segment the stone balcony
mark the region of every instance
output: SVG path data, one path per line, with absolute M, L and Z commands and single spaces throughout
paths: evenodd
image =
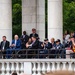
M 75 71 L 75 59 L 0 59 L 0 75 L 11 75 L 12 72 L 17 72 L 18 74 L 19 75 L 20 73 L 24 73 L 34 75 L 41 75 L 41 73 L 44 73 L 49 71 L 53 72 L 51 71 L 64 70 L 68 70 Z

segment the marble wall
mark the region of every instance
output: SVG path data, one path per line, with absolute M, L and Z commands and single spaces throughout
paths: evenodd
M 5 36 L 3 35 L 7 36 L 7 40 L 11 41 L 12 39 L 12 5 L 11 0 L 0 0 L 0 41 L 2 41 L 2 36 Z
M 37 31 L 39 35 L 41 41 L 42 40 L 45 38 L 45 0 L 37 0 Z
M 62 42 L 63 38 L 63 13 L 62 8 L 63 10 L 62 3 L 63 3 L 62 0 L 48 0 L 48 38 L 51 39 L 52 37 L 56 39 L 60 39 Z
M 28 34 L 30 34 L 32 29 L 32 28 L 36 28 L 37 30 L 38 35 L 39 33 L 40 40 L 43 40 L 45 37 L 45 0 L 22 0 L 22 31 L 26 30 Z

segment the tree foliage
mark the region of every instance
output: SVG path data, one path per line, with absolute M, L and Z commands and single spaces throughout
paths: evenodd
M 64 30 L 75 31 L 75 0 L 64 0 L 63 7 L 63 18 Z
M 12 25 L 13 29 L 13 37 L 16 33 L 17 34 L 20 36 L 21 34 L 22 28 L 21 30 L 22 26 L 21 28 L 22 24 L 22 11 L 21 0 L 12 0 L 12 23 L 13 27 Z

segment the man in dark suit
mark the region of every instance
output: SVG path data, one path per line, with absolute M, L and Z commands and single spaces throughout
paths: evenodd
M 39 42 L 35 36 L 32 36 L 32 43 L 30 45 L 26 45 L 30 48 L 28 49 L 38 49 L 39 47 Z
M 6 36 L 4 36 L 2 37 L 3 41 L 1 41 L 1 45 L 0 46 L 1 46 L 2 54 L 6 54 L 6 50 L 9 49 L 10 42 L 6 40 Z M 5 58 L 5 55 L 2 57 Z
M 39 41 L 38 41 L 36 36 L 32 36 L 32 43 L 30 48 L 33 49 L 38 49 L 39 47 Z
M 32 36 L 32 43 L 30 45 L 28 45 L 30 49 L 32 49 L 32 50 L 28 51 L 28 54 L 34 54 L 34 55 L 30 55 L 29 58 L 33 58 L 33 57 L 36 57 L 37 52 L 39 51 L 37 49 L 39 48 L 39 42 L 35 36 Z M 33 50 L 34 49 L 34 50 Z
M 23 49 L 27 48 L 26 47 L 26 43 L 28 42 L 29 38 L 29 37 L 26 33 L 26 31 L 23 31 L 23 35 L 20 37 L 21 41 L 22 50 Z
M 36 34 L 36 29 L 34 28 L 33 27 L 32 32 L 30 35 L 30 39 L 33 35 L 34 36 L 37 38 L 39 37 L 37 33 Z

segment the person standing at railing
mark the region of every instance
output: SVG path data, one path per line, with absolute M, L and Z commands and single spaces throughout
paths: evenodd
M 20 37 L 21 41 L 21 43 L 22 49 L 26 49 L 26 43 L 28 42 L 29 38 L 29 37 L 26 33 L 26 31 L 23 31 L 23 35 Z
M 4 55 L 6 54 L 6 50 L 9 49 L 10 42 L 6 40 L 6 36 L 3 36 L 2 39 L 4 41 L 1 41 L 0 48 L 2 52 L 0 53 L 4 54 L 3 57 L 3 58 L 7 57 Z

